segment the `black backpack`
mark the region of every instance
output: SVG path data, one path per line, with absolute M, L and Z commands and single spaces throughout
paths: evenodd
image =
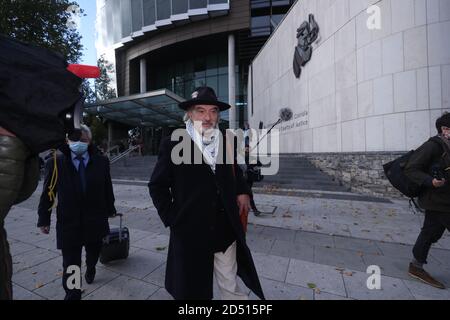
M 409 160 L 415 151 L 416 150 L 412 150 L 404 155 L 394 160 L 383 165 L 384 172 L 387 178 L 394 188 L 395 188 L 399 191 L 404 195 L 411 199 L 417 209 L 418 207 L 413 198 L 418 197 L 422 191 L 422 186 L 419 185 L 412 181 L 405 175 L 404 170 Z M 431 137 L 430 140 L 442 146 L 443 142 L 441 141 L 439 137 Z

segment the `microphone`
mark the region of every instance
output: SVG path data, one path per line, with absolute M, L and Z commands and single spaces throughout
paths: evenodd
M 293 117 L 293 113 L 291 109 L 289 108 L 285 108 L 281 109 L 279 114 L 279 118 L 284 122 L 290 121 Z

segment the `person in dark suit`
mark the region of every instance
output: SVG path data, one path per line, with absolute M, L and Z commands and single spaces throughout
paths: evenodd
M 92 283 L 95 277 L 97 264 L 102 244 L 102 240 L 109 232 L 108 217 L 116 215 L 116 210 L 114 204 L 114 197 L 108 158 L 97 154 L 95 149 L 91 144 L 92 136 L 88 127 L 82 124 L 81 129 L 75 129 L 73 133 L 68 136 L 68 144 L 60 148 L 61 154 L 47 161 L 43 192 L 41 196 L 38 211 L 39 218 L 37 225 L 44 234 L 48 234 L 50 230 L 53 201 L 49 195 L 57 195 L 57 217 L 56 222 L 57 248 L 62 250 L 63 262 L 63 286 L 66 293 L 65 300 L 81 300 L 81 290 L 68 288 L 67 281 L 71 275 L 67 271 L 68 266 L 77 266 L 81 268 L 81 261 L 82 247 L 85 247 L 87 269 L 85 275 L 85 279 L 88 284 Z M 57 167 L 57 179 L 56 184 L 53 176 L 55 163 Z
M 208 87 L 196 88 L 191 99 L 180 104 L 180 108 L 186 111 L 186 129 L 176 130 L 171 136 L 162 140 L 157 163 L 152 174 L 149 186 L 150 195 L 161 219 L 165 226 L 170 228 L 170 239 L 166 270 L 165 286 L 168 292 L 177 300 L 207 300 L 213 298 L 213 274 L 216 278 L 222 299 L 248 299 L 248 294 L 241 291 L 237 283 L 237 276 L 260 298 L 265 299 L 250 251 L 245 240 L 246 217 L 249 211 L 249 189 L 244 180 L 241 169 L 232 161 L 224 161 L 223 155 L 231 155 L 229 139 L 218 129 L 220 111 L 227 110 L 231 106 L 217 100 L 214 90 Z M 178 133 L 183 140 L 172 141 Z M 186 161 L 180 162 L 176 155 L 182 156 Z

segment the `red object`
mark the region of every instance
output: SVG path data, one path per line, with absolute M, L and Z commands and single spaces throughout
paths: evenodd
M 75 64 L 70 64 L 67 68 L 67 70 L 71 72 L 80 78 L 96 78 L 100 77 L 100 69 L 96 66 L 85 65 Z

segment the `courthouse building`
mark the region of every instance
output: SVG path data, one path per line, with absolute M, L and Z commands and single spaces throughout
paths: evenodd
M 252 127 L 257 127 L 262 121 L 265 128 L 277 120 L 279 108 L 292 108 L 293 119 L 279 126 L 281 137 L 280 153 L 306 155 L 318 166 L 346 183 L 363 188 L 371 185 L 372 191 L 383 193 L 386 186 L 382 173 L 381 164 L 402 152 L 416 148 L 431 136 L 436 134 L 435 121 L 443 112 L 450 109 L 450 0 L 299 0 L 294 5 L 251 64 L 248 100 L 249 119 Z M 312 13 L 319 29 L 318 39 L 312 44 L 312 57 L 301 69 L 300 78 L 295 77 L 294 53 L 298 45 L 297 30 L 304 21 L 308 21 Z
M 213 87 L 221 100 L 228 102 L 234 107 L 222 115 L 223 125 L 230 128 L 242 127 L 247 120 L 253 128 L 269 127 L 278 120 L 280 108 L 290 108 L 293 113 L 292 119 L 279 125 L 281 141 L 280 152 L 291 157 L 308 157 L 314 164 L 343 182 L 359 190 L 377 193 L 389 191 L 381 169 L 383 163 L 401 153 L 417 147 L 435 133 L 434 120 L 450 107 L 450 0 L 170 0 L 97 0 L 99 29 L 97 48 L 116 66 L 115 82 L 119 98 L 89 106 L 88 111 L 113 121 L 113 127 L 121 123 L 131 127 L 141 127 L 149 150 L 154 154 L 160 137 L 183 125 L 177 103 L 188 97 L 195 87 L 205 85 Z

